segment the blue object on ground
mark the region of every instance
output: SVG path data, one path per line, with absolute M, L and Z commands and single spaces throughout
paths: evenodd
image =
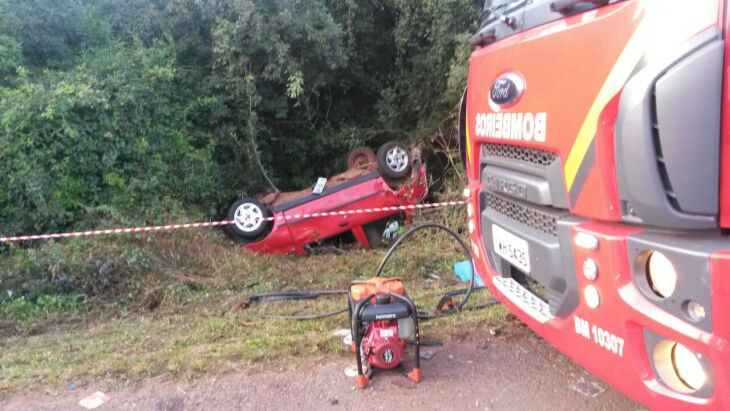
M 469 282 L 471 277 L 471 265 L 469 260 L 464 260 L 458 262 L 454 264 L 454 271 L 455 275 L 459 277 L 463 282 Z M 479 275 L 475 273 L 475 286 L 483 287 L 484 284 Z
M 400 227 L 399 223 L 397 221 L 393 221 L 389 223 L 388 223 L 386 228 L 384 231 L 382 236 L 383 240 L 387 241 L 391 241 L 396 239 L 397 238 Z

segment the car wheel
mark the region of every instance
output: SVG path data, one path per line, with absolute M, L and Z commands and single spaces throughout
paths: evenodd
M 407 148 L 402 144 L 395 142 L 388 142 L 380 147 L 377 154 L 377 159 L 379 171 L 385 176 L 398 179 L 407 176 L 410 169 L 410 157 Z
M 360 147 L 352 150 L 348 153 L 347 162 L 348 169 L 361 168 L 366 166 L 371 163 L 375 163 L 377 161 L 375 152 L 371 149 L 366 147 Z
M 234 224 L 228 226 L 226 232 L 235 238 L 250 240 L 258 239 L 268 233 L 269 228 L 273 225 L 271 221 L 265 219 L 271 217 L 271 213 L 261 202 L 256 199 L 248 197 L 249 198 L 243 198 L 235 202 L 229 207 L 227 215 L 228 220 L 233 220 Z

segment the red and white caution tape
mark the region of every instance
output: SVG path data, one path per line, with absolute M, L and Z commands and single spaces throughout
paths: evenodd
M 318 217 L 337 216 L 353 215 L 371 213 L 377 213 L 389 211 L 402 211 L 418 209 L 430 209 L 449 206 L 459 206 L 467 203 L 464 201 L 452 201 L 448 202 L 421 204 L 401 206 L 383 207 L 368 208 L 362 209 L 348 210 L 316 213 L 309 213 L 293 215 L 281 215 L 273 217 L 264 218 L 265 221 L 285 220 L 295 220 Z
M 232 220 L 225 220 L 211 222 L 180 224 L 126 228 L 109 229 L 75 232 L 65 233 L 7 237 L 0 237 L 0 243 L 47 240 L 86 237 L 108 235 L 117 235 L 156 232 L 177 230 L 181 229 L 206 228 L 232 225 L 236 222 Z M 466 201 L 452 201 L 447 202 L 385 207 L 380 207 L 350 210 L 324 212 L 308 213 L 293 215 L 282 215 L 265 218 L 264 221 L 296 220 L 308 218 L 335 216 L 341 216 L 374 213 L 378 213 L 390 211 L 402 211 L 420 209 L 431 209 L 449 206 L 457 206 L 466 204 Z
M 197 223 L 141 227 L 111 229 L 77 232 L 54 234 L 50 234 L 10 237 L 4 237 L 0 238 L 0 242 L 9 242 L 32 241 L 64 238 L 71 238 L 95 236 L 108 235 L 115 235 L 151 232 L 168 231 L 180 229 L 213 227 L 218 226 L 224 226 L 234 224 L 234 221 L 219 221 L 215 222 Z

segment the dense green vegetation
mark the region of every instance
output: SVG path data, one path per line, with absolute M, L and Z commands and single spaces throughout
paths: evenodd
M 392 139 L 424 142 L 441 148 L 454 141 L 454 109 L 466 81 L 469 33 L 474 31 L 478 11 L 470 0 L 0 0 L 0 236 L 215 218 L 239 195 L 265 190 L 302 188 L 319 176 L 342 170 L 346 151 L 361 144 L 373 147 Z M 140 299 L 162 279 L 179 274 L 212 275 L 210 265 L 191 263 L 192 255 L 179 256 L 166 242 L 173 236 L 108 238 L 0 246 L 0 331 L 4 320 L 27 321 L 114 306 L 125 307 Z M 218 255 L 204 244 L 199 253 Z
M 473 31 L 478 12 L 471 0 L 0 0 L 0 176 L 0 232 L 6 235 L 136 223 L 156 223 L 163 219 L 214 218 L 231 199 L 244 193 L 272 188 L 287 189 L 310 184 L 316 176 L 329 173 L 343 165 L 333 160 L 357 145 L 375 146 L 389 139 L 428 140 L 453 132 L 446 125 L 466 81 L 467 35 Z
M 343 169 L 346 151 L 363 144 L 372 147 L 393 139 L 421 142 L 443 148 L 453 143 L 455 108 L 466 81 L 469 34 L 474 31 L 478 12 L 473 0 L 0 0 L 0 236 L 214 218 L 237 196 L 262 190 L 302 188 L 321 176 Z M 215 229 L 144 236 L 110 237 L 0 246 L 0 370 L 0 394 L 35 384 L 99 378 L 131 378 L 168 372 L 187 375 L 201 371 L 227 369 L 238 361 L 272 360 L 291 355 L 316 357 L 344 350 L 329 332 L 342 318 L 295 324 L 254 319 L 231 308 L 246 294 L 292 288 L 338 288 L 371 273 L 381 254 L 363 252 L 307 258 L 263 256 L 241 253 Z M 428 273 L 441 273 L 444 286 L 451 286 L 451 264 L 462 256 L 450 238 L 436 235 L 405 246 L 394 263 L 413 284 L 409 289 L 420 302 L 432 307 L 443 292 L 424 280 Z M 503 310 L 475 313 L 447 320 L 439 338 L 504 318 Z M 437 220 L 464 231 L 465 210 L 454 208 L 417 214 L 416 221 Z M 328 301 L 308 308 L 321 312 L 340 302 Z M 460 189 L 453 187 L 447 197 L 456 197 Z

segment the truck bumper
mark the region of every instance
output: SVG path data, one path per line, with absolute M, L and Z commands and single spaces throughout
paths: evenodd
M 632 226 L 594 222 L 559 214 L 535 215 L 528 208 L 514 210 L 516 202 L 500 203 L 500 198 L 477 183 L 471 183 L 470 190 L 471 215 L 470 232 L 477 271 L 484 282 L 503 304 L 545 340 L 592 373 L 641 403 L 654 409 L 730 409 L 730 323 L 725 318 L 730 298 L 730 242 L 718 232 L 695 234 L 691 237 L 678 233 L 656 233 Z M 672 295 L 664 298 L 654 293 L 647 278 L 646 255 L 658 251 L 668 257 L 676 271 L 676 286 Z M 513 263 L 496 251 L 495 231 L 506 230 L 526 243 L 529 250 L 529 273 L 525 273 L 525 264 Z M 694 363 L 692 380 L 687 383 L 687 372 L 679 376 L 674 359 L 677 343 L 691 351 Z M 691 301 L 701 305 L 705 314 L 702 319 L 691 319 L 687 312 L 687 304 Z M 589 258 L 588 266 L 597 268 L 597 277 L 583 275 L 583 266 Z M 592 241 L 575 245 L 578 234 Z

